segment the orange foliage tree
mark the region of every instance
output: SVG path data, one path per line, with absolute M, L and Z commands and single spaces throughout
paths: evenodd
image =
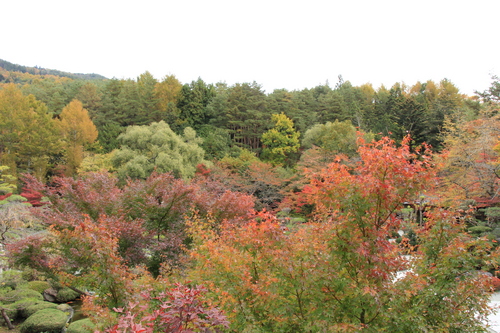
M 133 275 L 118 252 L 118 239 L 111 224 L 115 221 L 101 218 L 95 224 L 88 219 L 71 229 L 63 229 L 52 226 L 45 237 L 33 236 L 16 243 L 9 244 L 8 248 L 11 264 L 17 267 L 23 267 L 30 266 L 35 268 L 61 283 L 83 294 L 82 289 L 87 288 L 96 292 L 100 296 L 96 300 L 101 304 L 112 306 L 124 305 L 125 300 L 131 295 Z
M 228 314 L 234 330 L 264 332 L 299 332 L 322 331 L 336 332 L 381 331 L 446 331 L 477 332 L 484 328 L 478 318 L 489 313 L 487 305 L 489 286 L 483 275 L 474 273 L 478 265 L 494 267 L 495 258 L 488 242 L 470 238 L 454 215 L 448 212 L 429 213 L 425 225 L 417 226 L 420 244 L 410 259 L 401 255 L 397 245 L 389 240 L 392 232 L 399 229 L 401 223 L 396 214 L 402 203 L 419 197 L 426 187 L 435 183 L 430 154 L 425 150 L 418 153 L 411 153 L 406 138 L 399 147 L 386 137 L 379 141 L 366 144 L 360 138 L 359 161 L 349 163 L 341 156 L 326 169 L 311 175 L 310 183 L 303 195 L 306 201 L 314 205 L 314 221 L 305 224 L 294 231 L 285 230 L 274 218 L 263 213 L 253 222 L 243 226 L 225 225 L 220 233 L 213 232 L 211 226 L 217 222 L 206 219 L 194 219 L 191 224 L 193 238 L 197 244 L 192 254 L 197 264 L 191 274 L 193 279 L 205 282 Z

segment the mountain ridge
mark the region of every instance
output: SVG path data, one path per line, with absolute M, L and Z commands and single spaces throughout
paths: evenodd
M 88 80 L 106 80 L 107 78 L 99 74 L 93 73 L 74 73 L 51 69 L 42 68 L 37 66 L 33 67 L 20 65 L 12 63 L 2 59 L 0 59 L 0 67 L 7 71 L 26 73 L 34 75 L 52 75 L 61 77 L 65 77 L 73 79 Z

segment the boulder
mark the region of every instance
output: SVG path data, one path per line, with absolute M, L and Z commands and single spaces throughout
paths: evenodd
M 43 294 L 43 298 L 45 301 L 54 303 L 57 302 L 57 290 L 53 288 L 49 288 L 49 289 L 44 290 Z

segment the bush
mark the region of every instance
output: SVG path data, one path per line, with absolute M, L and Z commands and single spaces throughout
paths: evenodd
M 478 236 L 479 236 L 483 235 L 492 231 L 492 228 L 485 226 L 474 226 L 468 228 L 468 232 L 473 235 Z
M 42 275 L 42 274 L 36 270 L 31 268 L 27 268 L 22 271 L 22 278 L 27 281 L 34 281 L 39 280 L 44 277 Z
M 12 288 L 7 286 L 8 287 L 2 286 L 0 289 L 0 298 L 3 298 L 4 296 L 4 295 L 13 290 Z
M 9 318 L 9 319 L 13 320 L 17 318 L 18 316 L 18 310 L 15 308 L 11 308 L 10 305 L 2 305 L 4 304 L 0 305 L 6 310 L 6 314 Z
M 8 304 L 10 303 L 14 303 L 23 299 L 33 299 L 41 301 L 43 301 L 43 297 L 42 294 L 34 290 L 28 289 L 19 289 L 17 290 L 13 290 L 9 292 L 6 293 L 3 297 L 3 302 Z
M 489 221 L 496 223 L 499 221 L 500 221 L 500 207 L 489 207 L 484 210 L 485 214 Z
M 43 309 L 38 311 L 32 315 L 18 327 L 21 333 L 60 333 L 62 329 L 65 325 L 67 321 L 68 317 L 65 313 L 59 310 L 55 309 Z
M 35 313 L 40 310 L 47 309 L 53 309 L 57 308 L 57 304 L 49 302 L 44 301 L 29 306 L 22 310 L 21 311 L 20 315 L 24 318 L 28 318 L 29 317 Z
M 95 324 L 88 318 L 80 320 L 74 322 L 70 324 L 66 332 L 67 333 L 89 333 L 94 332 L 95 328 Z
M 58 290 L 57 296 L 56 296 L 58 301 L 63 303 L 74 300 L 80 296 L 80 294 L 71 289 L 67 287 L 65 287 L 63 288 Z
M 29 307 L 37 304 L 41 302 L 39 299 L 35 298 L 24 298 L 15 302 L 4 306 L 7 309 L 13 310 L 8 313 L 10 319 L 25 318 L 27 318 L 27 316 L 23 316 L 23 311 L 24 313 L 25 309 Z
M 45 281 L 30 281 L 32 282 L 28 282 L 27 287 L 28 288 L 32 290 L 34 290 L 42 294 L 45 290 L 50 288 L 51 287 L 49 283 Z
M 23 279 L 21 271 L 11 270 L 6 270 L 8 271 L 4 271 L 1 275 L 1 279 L 0 280 L 3 286 L 11 287 L 13 289 L 17 288 L 17 286 L 21 284 L 26 283 L 26 280 Z
M 496 227 L 491 233 L 496 237 L 498 237 L 496 238 L 500 237 L 500 227 Z

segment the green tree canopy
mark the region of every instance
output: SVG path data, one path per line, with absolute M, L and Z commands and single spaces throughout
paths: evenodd
M 148 126 L 131 126 L 127 128 L 126 132 L 122 133 L 118 138 L 122 146 L 114 155 L 112 161 L 114 166 L 117 170 L 119 175 L 122 179 L 127 177 L 136 178 L 147 178 L 154 170 L 161 173 L 168 172 L 172 172 L 176 177 L 189 178 L 193 176 L 196 170 L 196 166 L 201 163 L 207 163 L 204 159 L 204 150 L 199 146 L 201 139 L 196 136 L 196 132 L 190 127 L 186 128 L 183 135 L 178 135 L 172 131 L 168 124 L 163 121 L 153 123 Z
M 0 195 L 4 195 L 8 193 L 12 193 L 16 188 L 14 184 L 16 180 L 12 175 L 5 173 L 9 170 L 9 166 L 0 165 Z
M 260 140 L 263 133 L 268 127 L 268 123 L 270 119 L 270 115 L 267 111 L 266 96 L 261 86 L 254 82 L 250 83 L 237 84 L 226 89 L 221 89 L 208 106 L 207 108 L 213 115 L 213 119 L 211 119 L 211 124 L 217 127 L 227 129 L 229 132 L 233 141 L 243 148 L 248 148 L 257 151 L 261 146 Z
M 344 154 L 351 156 L 355 154 L 357 150 L 356 138 L 357 140 L 356 129 L 349 120 L 341 122 L 337 120 L 333 122 L 328 122 L 325 124 L 317 124 L 307 130 L 302 141 L 302 145 L 307 149 L 317 146 L 329 152 L 336 154 Z
M 274 123 L 274 127 L 273 127 L 262 135 L 261 141 L 264 146 L 262 153 L 263 159 L 267 160 L 276 165 L 285 163 L 290 154 L 297 152 L 300 147 L 299 139 L 300 133 L 295 130 L 294 127 L 293 121 L 283 113 L 272 115 L 272 120 Z

